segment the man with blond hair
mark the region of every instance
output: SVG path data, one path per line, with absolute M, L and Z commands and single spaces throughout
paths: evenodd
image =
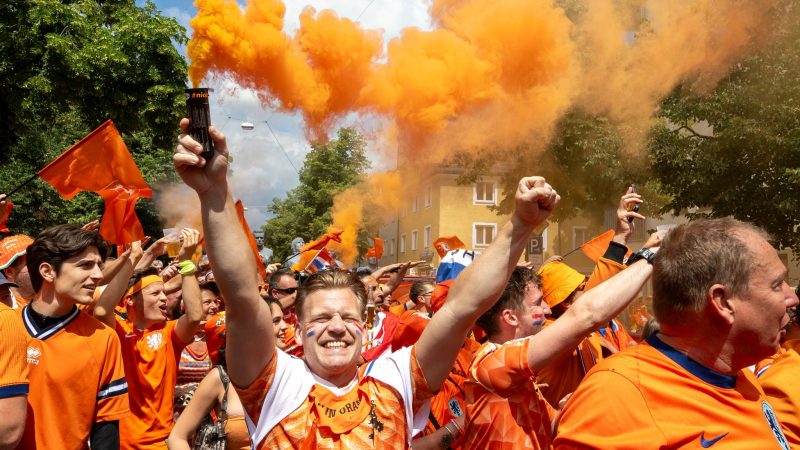
M 227 180 L 228 154 L 224 135 L 210 128 L 216 152 L 208 161 L 200 157 L 202 147 L 188 135 L 181 135 L 173 160 L 180 177 L 198 193 L 209 258 L 222 294 L 226 300 L 228 328 L 227 347 L 229 374 L 245 408 L 249 431 L 255 448 L 408 448 L 414 431 L 422 428 L 427 414 L 422 405 L 439 388 L 449 372 L 469 330 L 480 315 L 494 303 L 514 268 L 533 229 L 547 218 L 561 198 L 540 176 L 521 179 L 515 196 L 516 208 L 509 222 L 499 230 L 493 242 L 478 261 L 463 272 L 451 290 L 449 300 L 433 318 L 416 344 L 359 367 L 367 297 L 365 287 L 356 276 L 339 271 L 326 271 L 313 275 L 302 286 L 297 296 L 298 333 L 304 348 L 304 360 L 292 358 L 275 347 L 269 307 L 260 298 L 254 261 L 246 238 L 239 225 Z M 185 132 L 189 126 L 185 118 L 180 124 Z

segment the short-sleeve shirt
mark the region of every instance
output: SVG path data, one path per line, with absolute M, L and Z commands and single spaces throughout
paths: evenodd
M 470 379 L 465 385 L 467 415 L 463 443 L 464 449 L 549 449 L 551 440 L 551 417 L 554 411 L 542 396 L 535 382 L 535 373 L 527 364 L 527 353 L 530 339 L 522 338 L 501 344 L 485 343 L 476 353 L 470 369 Z
M 792 340 L 784 343 L 783 347 L 785 351 L 774 359 L 771 364 L 759 371 L 758 379 L 764 391 L 769 402 L 774 408 L 791 448 L 800 448 L 800 340 Z
M 253 383 L 245 388 L 235 387 L 245 409 L 250 436 L 255 449 L 298 449 L 305 448 L 328 449 L 398 449 L 409 448 L 411 438 L 415 430 L 422 430 L 429 410 L 423 404 L 432 396 L 412 348 L 404 348 L 360 367 L 357 378 L 347 387 L 338 389 L 313 374 L 303 360 L 292 357 L 278 350 Z M 316 416 L 312 412 L 311 389 L 325 389 L 338 398 L 344 397 L 354 389 L 361 389 L 367 396 L 371 405 L 370 414 L 347 433 L 335 434 L 330 428 L 317 426 Z M 328 410 L 332 415 L 338 412 Z
M 647 342 L 614 355 L 593 368 L 577 389 L 563 411 L 554 443 L 555 449 L 631 449 L 654 448 L 665 449 L 717 447 L 731 450 L 779 449 L 790 450 L 774 411 L 753 373 L 746 369 L 738 372 L 736 376 L 721 374 L 703 366 L 671 347 L 654 335 Z
M 0 369 L 0 399 L 29 394 L 28 370 L 26 359 L 26 351 L 27 345 L 26 334 L 18 313 L 4 304 L 0 304 L 0 343 Z
M 25 431 L 19 449 L 86 449 L 92 426 L 97 422 L 121 420 L 129 414 L 128 391 L 118 338 L 111 328 L 74 307 L 63 319 L 42 329 L 38 328 L 31 315 L 29 305 L 20 310 L 28 338 L 26 357 L 30 379 L 29 408 Z
M 143 330 L 136 328 L 131 322 L 117 317 L 116 330 L 121 343 L 125 370 L 130 388 L 130 416 L 120 422 L 120 444 L 122 449 L 139 449 L 166 448 L 165 442 L 174 424 L 173 415 L 174 397 L 180 354 L 186 344 L 180 341 L 174 331 L 177 321 L 171 321 Z

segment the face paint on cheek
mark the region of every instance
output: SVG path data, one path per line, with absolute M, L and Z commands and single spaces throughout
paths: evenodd
M 363 325 L 358 323 L 354 323 L 353 325 L 355 329 L 355 332 L 359 335 L 363 335 Z
M 544 319 L 544 315 L 540 313 L 535 313 L 531 315 L 531 316 L 534 321 L 534 325 L 538 326 L 543 324 L 545 320 Z
M 306 331 L 306 338 L 310 338 L 314 336 L 315 335 L 315 331 L 313 329 Z

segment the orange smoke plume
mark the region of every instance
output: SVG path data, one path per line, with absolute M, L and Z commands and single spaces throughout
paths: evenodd
M 336 196 L 332 213 L 332 224 L 328 231 L 342 230 L 341 243 L 331 242 L 328 246 L 337 252 L 338 258 L 347 265 L 352 264 L 359 256 L 357 242 L 359 229 L 364 228 L 375 229 L 389 217 L 396 214 L 399 209 L 400 201 L 405 195 L 404 184 L 398 172 L 388 172 L 386 173 L 375 173 L 364 181 Z

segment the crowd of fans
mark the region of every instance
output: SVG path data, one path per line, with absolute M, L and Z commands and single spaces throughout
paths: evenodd
M 630 190 L 620 197 L 614 238 L 588 277 L 553 257 L 536 270 L 519 262 L 530 234 L 558 207 L 559 193 L 540 176 L 520 179 L 511 220 L 499 229 L 491 245 L 453 280 L 416 279 L 405 297 L 397 291 L 414 262 L 394 264 L 375 271 L 322 270 L 302 277 L 277 263 L 268 266 L 263 279 L 237 215 L 227 180 L 226 138 L 212 128 L 216 154 L 207 161 L 199 156 L 202 149 L 189 135 L 181 134 L 174 158 L 177 173 L 200 196 L 203 234 L 191 228 L 181 229 L 181 249 L 173 262 L 166 259 L 166 240 L 132 243 L 112 257 L 95 224 L 54 226 L 35 236 L 10 235 L 0 240 L 0 448 L 45 449 L 358 449 L 362 448 L 467 449 L 663 449 L 686 448 L 800 449 L 799 325 L 796 293 L 786 282 L 787 269 L 761 229 L 730 218 L 694 221 L 654 235 L 635 253 L 627 247 L 643 198 Z M 654 318 L 635 336 L 615 318 L 635 299 L 647 281 L 652 281 Z

